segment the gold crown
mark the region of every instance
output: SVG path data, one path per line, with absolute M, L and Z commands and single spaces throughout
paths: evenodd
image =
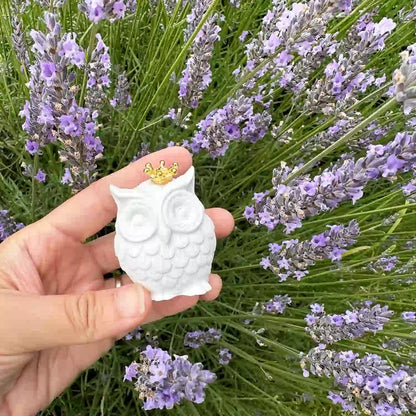
M 155 170 L 150 162 L 145 165 L 144 173 L 150 176 L 150 177 L 155 184 L 162 185 L 166 184 L 172 181 L 173 177 L 177 174 L 178 170 L 178 163 L 174 162 L 170 168 L 166 168 L 165 161 L 161 160 L 160 163 L 160 167 Z

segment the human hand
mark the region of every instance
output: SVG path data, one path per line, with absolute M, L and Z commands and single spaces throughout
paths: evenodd
M 122 288 L 115 288 L 115 279 L 104 279 L 103 275 L 120 267 L 113 248 L 114 232 L 85 244 L 85 240 L 107 225 L 116 216 L 116 206 L 109 192 L 109 184 L 131 189 L 147 178 L 143 172 L 145 163 L 157 164 L 164 159 L 168 165 L 176 161 L 179 165 L 179 174 L 183 174 L 192 164 L 191 154 L 182 148 L 173 147 L 149 155 L 121 170 L 96 182 L 64 203 L 38 222 L 32 224 L 10 237 L 0 245 L 0 416 L 23 416 L 32 415 L 45 406 L 65 389 L 78 374 L 92 364 L 113 345 L 114 341 L 139 325 L 151 322 L 182 311 L 193 306 L 199 299 L 214 300 L 221 290 L 221 279 L 215 275 L 210 276 L 211 291 L 204 295 L 190 297 L 180 296 L 168 301 L 152 302 L 149 293 L 141 285 L 135 284 L 126 276 L 122 276 Z M 231 232 L 234 223 L 231 214 L 221 208 L 206 210 L 214 223 L 217 237 L 225 237 Z

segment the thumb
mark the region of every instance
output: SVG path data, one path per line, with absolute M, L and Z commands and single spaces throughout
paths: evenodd
M 136 327 L 142 323 L 151 307 L 151 300 L 149 292 L 140 285 L 132 284 L 115 289 L 85 292 L 81 294 L 46 296 L 29 295 L 7 291 L 0 291 L 0 315 L 8 319 L 0 319 L 0 326 L 1 352 L 5 354 L 13 354 L 75 344 L 91 343 L 105 339 L 114 339 Z

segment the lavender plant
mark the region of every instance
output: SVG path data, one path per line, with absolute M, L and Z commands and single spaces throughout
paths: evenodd
M 266 269 L 271 269 L 276 275 L 280 277 L 280 281 L 284 281 L 291 277 L 299 280 L 308 273 L 308 267 L 314 265 L 317 260 L 330 259 L 333 261 L 341 260 L 342 253 L 346 252 L 346 248 L 353 245 L 359 235 L 360 231 L 357 221 L 353 220 L 347 226 L 339 225 L 328 225 L 329 230 L 323 232 L 317 235 L 313 236 L 311 240 L 300 242 L 296 239 L 282 241 L 281 245 L 273 242 L 269 246 L 270 253 L 269 257 L 263 258 L 260 264 Z
M 232 358 L 232 354 L 230 353 L 229 349 L 225 348 L 217 350 L 219 354 L 219 358 L 218 360 L 221 365 L 228 365 L 230 362 Z
M 61 34 L 61 27 L 56 14 L 46 12 L 43 17 L 47 29 L 46 33 L 32 30 L 31 34 L 34 44 L 32 49 L 35 54 L 35 60 L 29 69 L 31 77 L 28 84 L 30 96 L 21 113 L 25 120 L 23 127 L 30 137 L 26 143 L 26 150 L 32 155 L 40 154 L 43 147 L 50 143 L 57 141 L 61 142 L 60 158 L 68 167 L 62 179 L 63 183 L 70 184 L 75 192 L 82 189 L 94 180 L 96 176 L 96 162 L 102 155 L 103 147 L 100 140 L 96 135 L 97 127 L 96 121 L 98 114 L 92 109 L 79 106 L 76 100 L 76 94 L 79 88 L 74 84 L 75 74 L 70 67 L 83 67 L 85 54 L 81 47 L 76 43 L 76 34 L 70 33 Z
M 111 106 L 116 108 L 125 109 L 130 106 L 132 102 L 132 98 L 130 92 L 130 86 L 126 74 L 123 72 L 118 76 L 117 83 L 113 97 L 110 101 Z
M 85 102 L 90 110 L 99 110 L 105 103 L 107 99 L 107 89 L 111 86 L 110 74 L 111 64 L 109 52 L 109 48 L 104 43 L 100 34 L 96 34 L 97 44 L 92 53 L 92 55 L 86 69 L 86 73 L 88 77 L 87 86 L 87 94 L 85 98 Z
M 349 107 L 356 102 L 358 93 L 364 93 L 372 85 L 381 86 L 385 81 L 385 76 L 376 78 L 372 70 L 363 70 L 372 54 L 383 49 L 388 35 L 395 29 L 396 25 L 392 19 L 383 18 L 380 22 L 374 24 L 371 14 L 365 14 L 358 21 L 347 36 L 336 46 L 337 54 L 324 70 L 325 78 L 317 80 L 309 90 L 305 105 L 305 110 L 321 112 L 325 114 L 337 113 Z
M 274 7 L 268 11 L 263 20 L 262 27 L 257 37 L 252 40 L 246 47 L 247 62 L 244 68 L 236 68 L 235 73 L 239 81 L 244 81 L 247 76 L 254 72 L 253 76 L 239 88 L 235 94 L 223 108 L 213 111 L 198 125 L 199 131 L 193 136 L 192 151 L 199 151 L 204 148 L 214 157 L 225 155 L 231 141 L 242 140 L 253 143 L 264 137 L 269 127 L 271 120 L 269 112 L 270 104 L 269 99 L 279 82 L 273 79 L 266 84 L 261 82 L 269 74 L 281 74 L 280 84 L 285 84 L 285 70 L 294 57 L 309 52 L 313 55 L 315 51 L 312 46 L 324 42 L 328 22 L 339 12 L 347 12 L 350 8 L 350 3 L 341 4 L 325 0 L 314 0 L 307 3 L 295 3 L 289 8 L 285 2 L 274 3 Z
M 29 60 L 28 47 L 26 42 L 24 29 L 23 27 L 22 16 L 28 6 L 29 2 L 28 1 L 24 1 L 13 0 L 11 3 L 11 22 L 12 34 L 11 36 L 12 44 L 18 59 L 25 67 L 29 67 Z
M 394 312 L 389 310 L 388 306 L 383 306 L 377 305 L 370 307 L 372 302 L 367 302 L 366 306 L 359 309 L 348 310 L 343 314 L 335 314 L 329 315 L 325 313 L 322 305 L 312 305 L 311 308 L 312 313 L 307 315 L 305 319 L 307 325 L 306 330 L 310 335 L 314 341 L 324 344 L 331 344 L 341 340 L 361 338 L 367 332 L 375 333 L 382 330 L 384 325 L 389 321 Z
M 416 379 L 412 369 L 404 368 L 394 369 L 377 354 L 368 354 L 360 358 L 359 354 L 349 351 L 336 352 L 320 347 L 311 350 L 307 355 L 302 358 L 301 364 L 304 369 L 305 376 L 312 374 L 320 377 L 325 376 L 334 378 L 335 386 L 340 393 L 329 392 L 328 396 L 333 403 L 341 405 L 343 410 L 356 415 L 360 415 L 360 410 L 366 414 L 381 416 L 390 415 L 398 415 L 415 411 L 415 393 Z
M 292 299 L 287 295 L 275 295 L 273 298 L 266 302 L 261 303 L 257 303 L 253 309 L 253 314 L 255 315 L 267 313 L 272 314 L 283 314 L 287 307 L 292 304 Z
M 202 96 L 203 91 L 208 87 L 211 82 L 211 75 L 210 60 L 212 56 L 214 44 L 219 38 L 220 27 L 217 25 L 218 15 L 215 14 L 207 20 L 193 42 L 191 56 L 186 63 L 186 67 L 182 74 L 183 75 L 179 82 L 179 98 L 182 104 L 191 108 L 196 108 Z
M 371 181 L 381 178 L 394 179 L 398 173 L 411 169 L 416 160 L 416 135 L 408 132 L 402 132 L 397 134 L 394 140 L 385 145 L 371 145 L 365 156 L 355 161 L 354 158 L 347 158 L 326 169 L 320 174 L 312 178 L 308 175 L 287 181 L 291 174 L 296 172 L 296 168 L 292 169 L 284 164 L 273 172 L 273 187 L 276 194 L 272 196 L 267 192 L 254 197 L 255 205 L 247 207 L 244 214 L 245 218 L 252 224 L 273 229 L 279 224 L 285 225 L 286 233 L 302 226 L 302 219 L 336 208 L 341 202 L 350 200 L 354 203 L 362 197 L 364 186 Z
M 202 403 L 205 397 L 205 388 L 216 379 L 215 374 L 207 370 L 204 370 L 201 363 L 193 364 L 187 359 L 187 356 L 175 356 L 174 360 L 167 352 L 159 348 L 154 348 L 147 346 L 145 350 L 140 353 L 140 363 L 132 362 L 126 369 L 125 380 L 134 382 L 135 387 L 144 403 L 144 410 L 161 409 L 171 409 L 175 404 L 179 404 L 184 400 L 188 400 L 195 403 Z
M 221 330 L 215 329 L 216 328 L 211 328 L 206 331 L 199 330 L 191 332 L 187 332 L 184 339 L 184 345 L 195 349 L 200 347 L 206 344 L 212 344 L 221 339 Z
M 85 14 L 90 21 L 97 23 L 101 20 L 107 19 L 111 22 L 121 19 L 125 18 L 126 13 L 133 13 L 136 9 L 136 0 L 83 0 L 79 5 L 79 9 Z

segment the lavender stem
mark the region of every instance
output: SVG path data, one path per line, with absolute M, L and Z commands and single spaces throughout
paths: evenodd
M 389 110 L 394 107 L 397 102 L 395 97 L 388 101 L 382 106 L 347 133 L 331 145 L 317 155 L 311 159 L 296 171 L 291 173 L 283 183 L 286 184 L 288 183 L 301 174 L 309 170 L 318 162 L 326 156 L 347 142 L 357 133 L 367 126 L 373 121 L 385 113 Z

